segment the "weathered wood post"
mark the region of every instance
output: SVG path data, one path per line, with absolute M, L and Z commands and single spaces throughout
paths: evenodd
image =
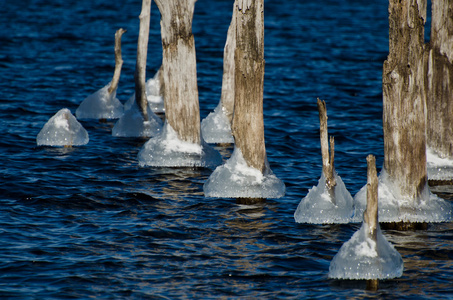
M 390 177 L 400 188 L 402 196 L 411 197 L 415 201 L 425 187 L 427 182 L 426 155 L 425 120 L 424 110 L 425 106 L 425 99 L 424 78 L 425 74 L 424 43 L 424 22 L 426 11 L 426 0 L 389 0 L 389 55 L 383 66 L 383 105 L 384 157 L 384 168 Z
M 375 161 L 375 157 L 372 155 L 368 155 L 366 159 L 367 161 L 367 203 L 363 218 L 364 218 L 364 222 L 368 228 L 368 237 L 372 240 L 377 244 L 377 230 L 379 225 L 378 220 L 378 180 Z M 367 281 L 367 290 L 378 290 L 378 279 L 371 279 Z
M 195 4 L 196 0 L 155 0 L 161 14 L 161 30 L 163 51 L 162 74 L 165 83 L 164 88 L 166 119 L 167 123 L 175 130 L 181 140 L 193 143 L 201 143 L 200 126 L 200 117 L 198 95 L 196 63 L 196 57 L 194 37 L 192 33 L 192 22 Z
M 427 81 L 428 81 L 427 102 L 427 145 L 440 156 L 453 159 L 453 1 L 449 0 L 437 0 L 432 2 L 431 34 L 428 64 Z
M 322 160 L 322 166 L 323 174 L 326 180 L 326 185 L 333 201 L 335 205 L 334 187 L 336 186 L 335 172 L 334 163 L 334 139 L 332 135 L 330 138 L 330 155 L 329 152 L 329 142 L 327 120 L 327 111 L 325 101 L 323 101 L 318 98 L 317 101 L 317 105 L 319 114 L 320 126 L 320 137 Z
M 234 113 L 232 127 L 232 132 L 235 139 L 236 146 L 240 149 L 247 164 L 252 167 L 264 173 L 266 166 L 266 153 L 264 135 L 263 104 L 263 93 L 264 71 L 265 62 L 264 57 L 264 0 L 251 1 L 249 0 L 238 0 L 234 10 L 236 10 L 236 47 L 234 55 L 235 71 L 235 76 Z
M 364 213 L 364 222 L 367 224 L 371 239 L 376 242 L 376 232 L 378 225 L 378 180 L 375 161 L 375 157 L 372 155 L 368 155 L 366 159 L 367 161 L 367 202 L 366 209 Z
M 126 30 L 122 28 L 121 28 L 116 31 L 115 36 L 115 44 L 114 48 L 115 54 L 115 68 L 113 77 L 111 81 L 110 87 L 108 89 L 108 93 L 112 95 L 112 92 L 116 91 L 118 86 L 119 81 L 122 67 L 123 63 L 121 51 L 121 39 L 122 35 L 126 32 Z
M 148 121 L 147 105 L 148 106 L 146 94 L 146 66 L 148 45 L 149 35 L 150 17 L 151 9 L 151 0 L 142 0 L 142 8 L 141 12 L 139 16 L 140 24 L 137 48 L 136 70 L 134 75 L 135 79 L 135 92 L 136 102 L 139 107 L 145 121 Z
M 223 68 L 222 86 L 221 95 L 221 100 L 222 106 L 227 117 L 231 124 L 233 119 L 234 105 L 235 79 L 235 59 L 234 59 L 236 44 L 236 22 L 237 14 L 238 10 L 236 8 L 237 4 L 237 0 L 234 1 L 232 19 L 229 28 L 228 27 L 227 37 L 224 49 Z

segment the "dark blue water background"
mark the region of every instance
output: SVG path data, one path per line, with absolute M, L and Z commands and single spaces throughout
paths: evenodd
M 287 184 L 287 196 L 254 206 L 237 205 L 234 199 L 205 199 L 201 187 L 213 170 L 182 168 L 139 168 L 136 156 L 145 139 L 111 137 L 112 122 L 82 121 L 90 136 L 90 143 L 84 147 L 64 148 L 36 147 L 36 136 L 47 120 L 60 109 L 66 107 L 74 112 L 83 99 L 109 82 L 114 70 L 114 32 L 121 26 L 129 31 L 123 36 L 123 69 L 117 97 L 124 103 L 134 91 L 133 78 L 141 1 L 69 0 L 4 1 L 0 15 L 0 176 L 0 297 L 24 299 L 62 298 L 128 298 L 133 299 L 230 298 L 282 299 L 289 298 L 378 298 L 401 299 L 453 297 L 453 224 L 433 224 L 426 230 L 399 232 L 385 229 L 385 234 L 401 254 L 405 264 L 403 278 L 381 282 L 378 292 L 366 291 L 364 281 L 340 281 L 327 279 L 329 263 L 340 247 L 358 228 L 358 224 L 336 225 L 307 225 L 294 223 L 293 214 L 299 202 L 320 177 L 321 165 L 316 97 L 326 100 L 329 118 L 329 133 L 336 137 L 336 169 L 353 196 L 366 182 L 366 155 L 376 154 L 379 169 L 383 158 L 381 72 L 388 50 L 388 24 L 387 1 L 367 1 L 349 0 L 265 1 L 265 58 L 264 113 L 268 159 L 275 174 Z M 220 98 L 223 50 L 232 9 L 232 0 L 199 0 L 196 4 L 193 28 L 197 50 L 199 95 L 202 119 L 215 108 Z M 159 12 L 153 3 L 148 61 L 148 79 L 159 68 L 161 60 Z M 226 159 L 233 149 L 217 147 Z

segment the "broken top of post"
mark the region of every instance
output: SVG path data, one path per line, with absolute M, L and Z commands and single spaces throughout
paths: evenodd
M 327 121 L 327 117 L 326 102 L 317 98 L 317 104 L 319 113 L 320 127 L 320 137 L 323 169 L 323 173 L 326 180 L 326 184 L 329 190 L 333 189 L 336 184 L 335 176 L 334 159 L 334 139 L 331 135 L 330 140 L 330 155 L 329 152 L 329 143 Z

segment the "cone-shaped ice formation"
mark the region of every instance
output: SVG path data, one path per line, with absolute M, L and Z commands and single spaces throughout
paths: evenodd
M 134 100 L 131 104 L 130 108 L 126 111 L 122 117 L 117 121 L 112 130 L 112 136 L 123 137 L 151 137 L 156 135 L 161 132 L 162 126 L 162 120 L 152 112 L 148 106 L 148 121 L 144 121 L 143 116 L 138 106 Z
M 341 178 L 334 169 L 334 174 L 336 182 L 331 193 L 327 187 L 325 178 L 323 172 L 317 186 L 313 186 L 305 197 L 300 202 L 294 215 L 295 221 L 299 223 L 329 224 L 336 223 L 347 223 L 351 222 L 354 211 L 353 203 L 353 199 Z
M 383 168 L 379 176 L 379 184 L 378 188 L 379 202 L 379 218 L 380 222 L 444 222 L 451 221 L 452 217 L 452 205 L 448 202 L 431 193 L 428 186 L 425 187 L 419 198 L 415 200 L 408 197 L 402 196 L 398 187 L 389 177 Z M 366 185 L 354 197 L 355 206 L 354 221 L 360 222 L 364 210 L 366 205 Z
M 376 243 L 370 236 L 367 224 L 363 223 L 361 228 L 352 236 L 350 240 L 343 244 L 339 251 L 334 257 L 330 264 L 328 277 L 340 279 L 387 279 L 401 277 L 403 270 L 403 260 L 398 252 L 386 239 L 383 235 L 378 224 L 376 232 Z
M 161 84 L 159 78 L 159 70 L 153 78 L 148 79 L 146 83 L 146 89 L 145 91 L 147 99 L 148 105 L 154 113 L 164 113 L 165 111 L 164 104 L 164 100 L 161 94 L 160 88 Z M 124 110 L 126 111 L 130 109 L 132 105 L 135 101 L 135 92 L 124 105 Z
M 206 197 L 246 198 L 279 198 L 284 196 L 285 192 L 285 184 L 273 174 L 266 160 L 266 170 L 268 170 L 264 175 L 258 170 L 252 167 L 249 167 L 243 157 L 240 149 L 235 147 L 232 156 L 221 166 L 217 167 L 208 179 L 203 188 Z
M 76 119 L 67 108 L 63 108 L 52 117 L 49 120 L 43 127 L 37 136 L 37 146 L 75 146 L 84 145 L 89 142 L 88 132 L 83 127 Z
M 115 119 L 120 118 L 123 114 L 124 110 L 123 105 L 116 97 L 116 90 L 111 93 L 108 92 L 111 83 L 110 83 L 104 87 L 91 95 L 84 99 L 76 111 L 76 115 L 78 119 Z
M 225 113 L 221 101 L 219 103 L 215 110 L 208 115 L 201 123 L 201 129 L 203 137 L 207 143 L 235 143 L 231 131 L 231 126 L 228 118 Z
M 426 149 L 427 161 L 427 167 L 428 179 L 433 180 L 453 180 L 453 160 L 448 158 L 441 158 L 439 155 L 429 148 Z
M 138 158 L 140 166 L 169 167 L 214 167 L 219 165 L 223 162 L 220 153 L 203 141 L 199 144 L 186 142 L 181 140 L 173 128 L 166 122 L 165 123 L 162 130 L 158 135 L 146 142 L 138 154 Z
M 347 279 L 365 279 L 369 280 L 386 279 L 402 276 L 403 262 L 401 256 L 385 238 L 380 229 L 378 217 L 378 181 L 375 164 L 375 157 L 372 155 L 368 155 L 367 162 L 366 209 L 363 215 L 364 221 L 361 228 L 340 249 L 331 262 L 328 275 L 330 278 Z

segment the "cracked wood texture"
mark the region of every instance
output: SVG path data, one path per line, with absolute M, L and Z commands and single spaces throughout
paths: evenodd
M 147 55 L 149 35 L 150 17 L 151 9 L 151 0 L 142 0 L 142 8 L 141 12 L 139 16 L 140 23 L 137 50 L 137 54 L 135 74 L 134 73 L 135 81 L 135 98 L 136 102 L 139 107 L 145 121 L 149 120 L 148 119 L 147 107 L 146 86 L 146 69 Z
M 439 155 L 443 157 L 453 158 L 453 0 L 437 0 L 432 2 L 432 12 L 431 37 L 428 62 L 428 66 L 427 83 L 428 87 L 427 94 L 427 145 Z
M 201 143 L 200 124 L 200 114 L 198 96 L 195 44 L 192 32 L 192 23 L 195 4 L 196 0 L 155 0 L 161 14 L 161 31 L 163 52 L 162 73 L 164 85 L 165 108 L 166 120 L 171 127 L 175 130 L 181 140 L 192 143 Z
M 424 81 L 425 74 L 424 43 L 424 20 L 426 16 L 426 0 L 389 0 L 389 55 L 383 66 L 383 120 L 384 142 L 384 168 L 400 188 L 402 195 L 417 198 L 425 187 L 427 182 L 426 156 L 425 119 L 425 107 L 426 103 Z
M 236 47 L 234 55 L 235 73 L 235 81 L 234 110 L 232 129 L 236 147 L 240 149 L 248 165 L 257 169 L 264 173 L 266 172 L 266 155 L 264 135 L 263 104 L 263 93 L 264 71 L 265 64 L 264 59 L 264 0 L 238 0 L 237 4 L 234 8 L 236 16 Z

